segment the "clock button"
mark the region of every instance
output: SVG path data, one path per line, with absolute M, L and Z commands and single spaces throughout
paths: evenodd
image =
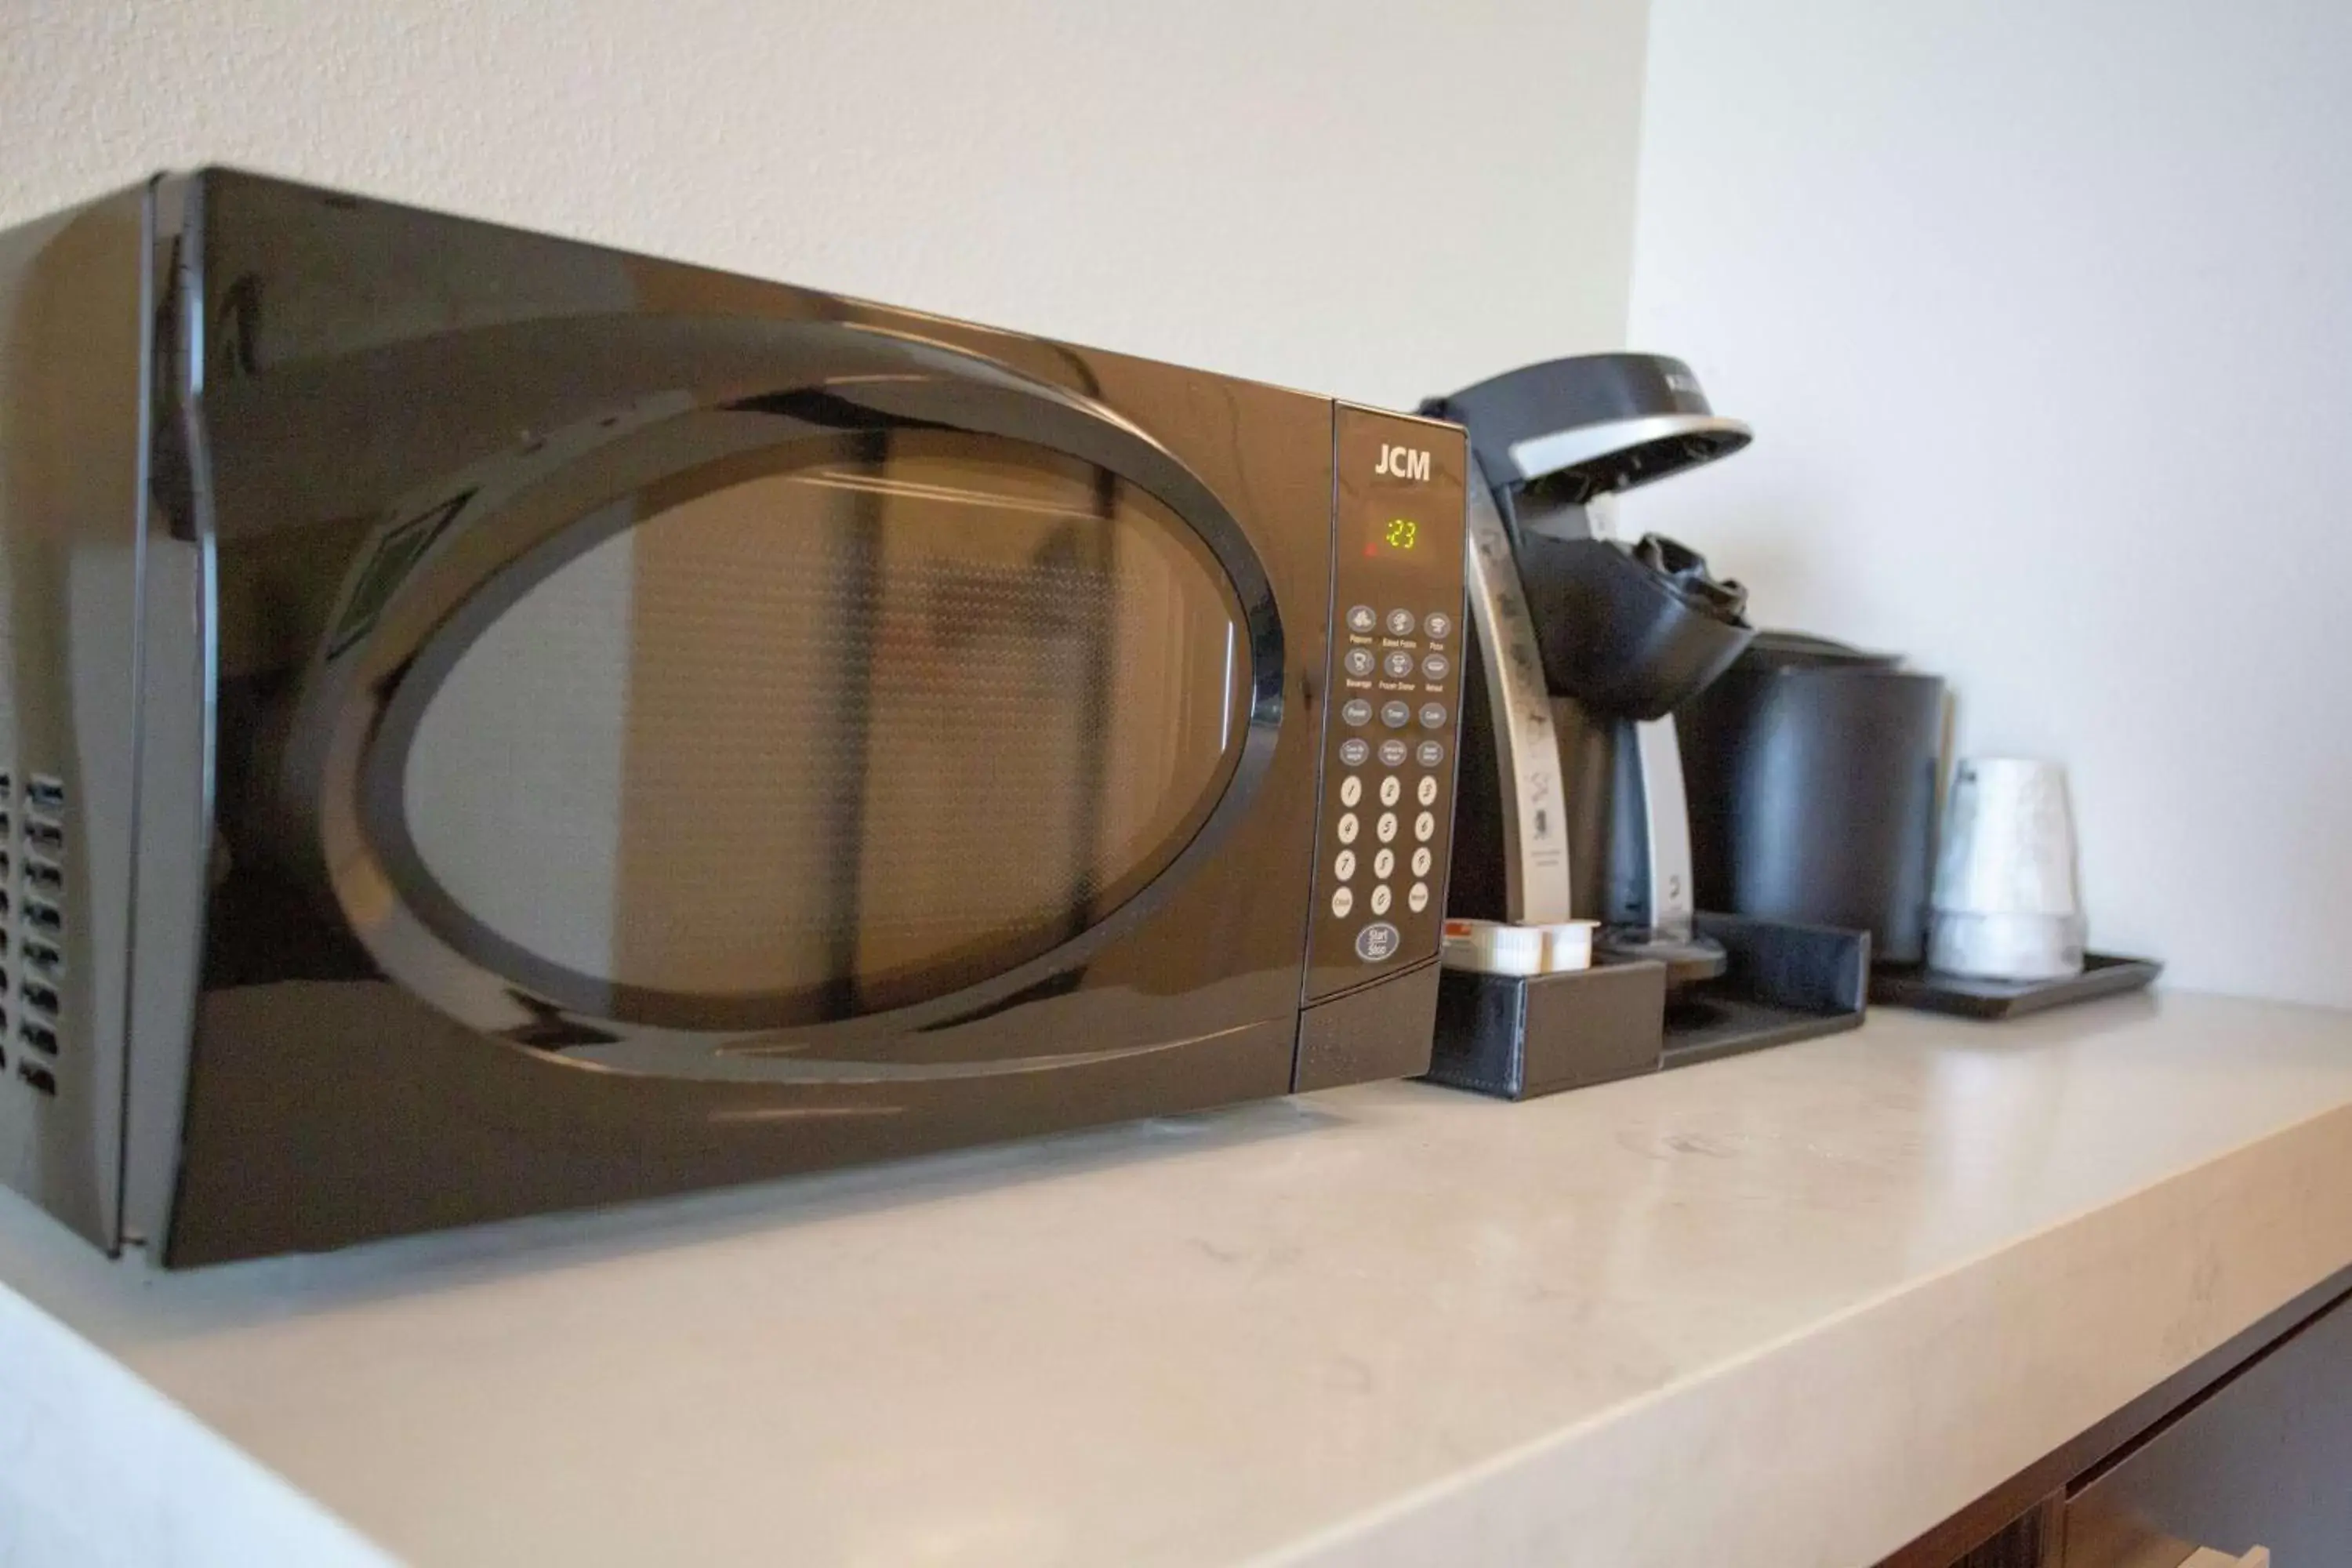
M 1442 727 L 1446 722 L 1447 711 L 1443 704 L 1433 702 L 1423 705 L 1420 710 L 1419 717 L 1423 727 L 1432 729 Z

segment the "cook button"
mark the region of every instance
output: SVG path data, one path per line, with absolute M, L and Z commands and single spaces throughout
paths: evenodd
M 1423 728 L 1435 729 L 1444 725 L 1448 712 L 1443 704 L 1433 702 L 1423 706 L 1418 716 Z

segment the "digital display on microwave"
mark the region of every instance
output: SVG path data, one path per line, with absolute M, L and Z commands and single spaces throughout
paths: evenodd
M 1416 548 L 1422 530 L 1417 521 L 1403 517 L 1376 517 L 1363 552 L 1370 557 L 1412 552 Z

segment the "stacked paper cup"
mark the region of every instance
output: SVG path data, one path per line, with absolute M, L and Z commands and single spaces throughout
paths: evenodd
M 1955 975 L 2017 981 L 2058 979 L 2078 973 L 2084 966 L 2084 925 L 2077 889 L 2074 835 L 2065 776 L 2059 764 L 2024 758 L 1964 759 L 1955 772 L 1932 895 L 1928 966 Z

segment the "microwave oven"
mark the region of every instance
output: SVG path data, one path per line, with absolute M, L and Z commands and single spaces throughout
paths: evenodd
M 0 1177 L 94 1243 L 177 1267 L 586 1205 L 1423 1071 L 1431 1049 L 1461 682 L 1465 441 L 1459 427 L 1244 381 L 222 169 L 164 177 L 0 235 Z

